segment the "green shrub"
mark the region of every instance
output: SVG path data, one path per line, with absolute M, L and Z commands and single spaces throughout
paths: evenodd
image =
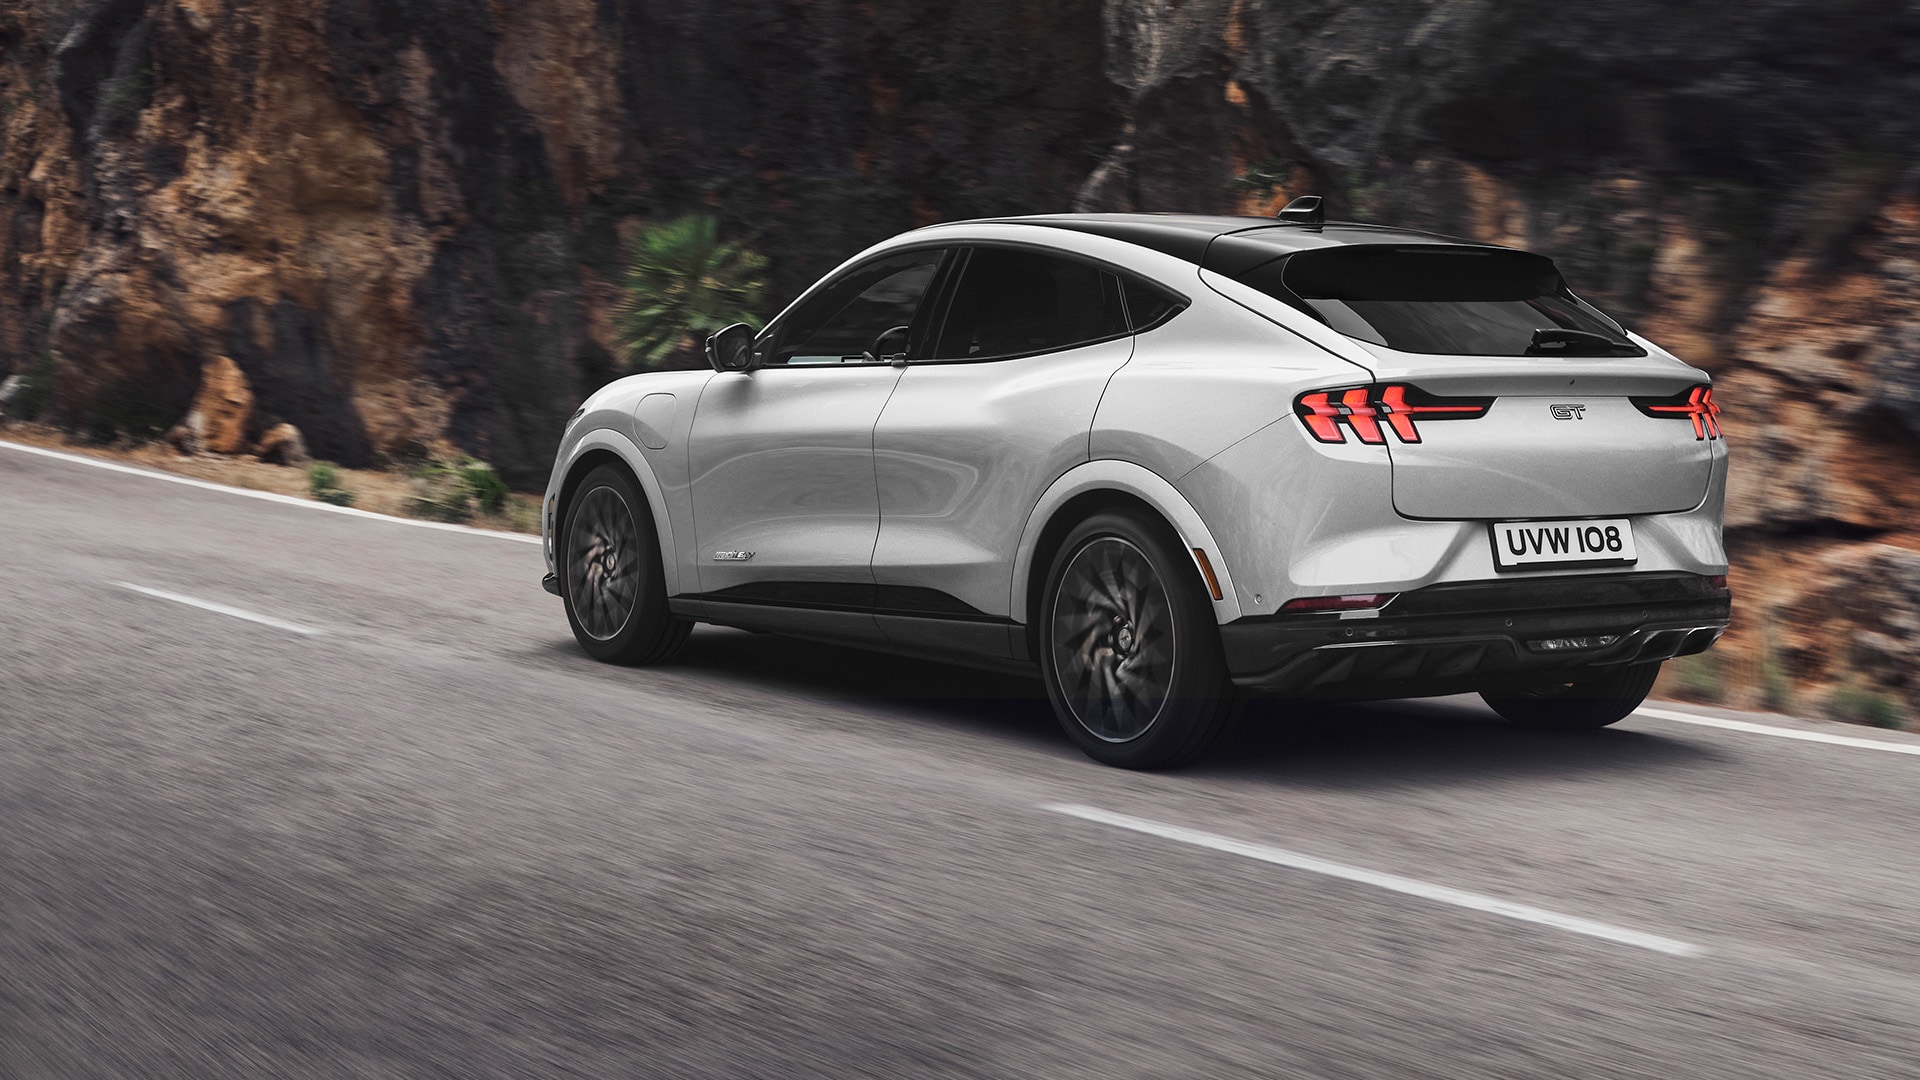
M 1832 719 L 1875 727 L 1897 729 L 1903 727 L 1903 710 L 1899 702 L 1891 696 L 1870 688 L 1862 687 L 1851 682 L 1846 682 L 1835 688 L 1828 700 L 1828 712 Z
M 1793 703 L 1793 688 L 1791 675 L 1781 656 L 1773 630 L 1769 627 L 1762 636 L 1759 666 L 1759 687 L 1763 706 L 1773 711 L 1782 713 L 1791 711 Z
M 485 511 L 499 513 L 510 495 L 508 488 L 491 466 L 473 459 L 465 459 L 454 467 L 465 491 Z
M 622 294 L 612 310 L 624 365 L 630 370 L 659 367 L 696 349 L 705 336 L 738 321 L 757 327 L 761 324 L 755 312 L 764 288 L 765 257 L 740 243 L 720 243 L 716 218 L 697 214 L 642 227 L 634 238 L 622 284 Z
M 339 474 L 336 466 L 326 461 L 314 461 L 308 466 L 307 475 L 310 493 L 314 499 L 337 506 L 349 506 L 355 500 L 352 493 L 338 486 Z
M 1688 699 L 1706 702 L 1722 702 L 1725 696 L 1724 675 L 1720 656 L 1712 651 L 1677 658 L 1671 662 L 1679 693 Z
M 500 513 L 506 508 L 510 494 L 509 489 L 490 465 L 469 457 L 463 457 L 451 462 L 431 461 L 414 470 L 416 492 L 410 511 L 417 516 L 448 522 L 465 522 L 479 512 Z

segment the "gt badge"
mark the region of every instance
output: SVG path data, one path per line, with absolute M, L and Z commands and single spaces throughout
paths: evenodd
M 1557 420 L 1584 420 L 1583 412 L 1586 406 L 1582 404 L 1551 404 L 1550 409 L 1552 417 Z
M 754 557 L 755 551 L 715 551 L 712 558 L 717 561 L 749 561 Z

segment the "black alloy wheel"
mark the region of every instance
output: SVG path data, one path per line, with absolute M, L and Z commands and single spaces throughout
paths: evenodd
M 1190 762 L 1205 752 L 1227 727 L 1236 697 L 1226 675 L 1211 601 L 1189 556 L 1168 527 L 1138 512 L 1116 511 L 1096 515 L 1072 530 L 1054 559 L 1041 612 L 1042 668 L 1056 714 L 1067 733 L 1088 755 L 1107 764 L 1140 769 L 1169 768 Z
M 626 469 L 610 464 L 597 467 L 584 478 L 569 502 L 557 552 L 561 565 L 560 577 L 568 618 L 577 640 L 589 655 L 600 661 L 630 665 L 656 663 L 668 658 L 686 642 L 692 622 L 674 617 L 667 606 L 660 549 L 644 494 Z

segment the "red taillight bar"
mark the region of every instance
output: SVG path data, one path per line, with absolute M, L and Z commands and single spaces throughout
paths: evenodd
M 1417 421 L 1474 419 L 1486 415 L 1495 399 L 1475 397 L 1440 397 L 1406 384 L 1386 384 L 1329 391 L 1308 392 L 1296 399 L 1295 410 L 1317 442 L 1345 443 L 1345 429 L 1350 429 L 1362 444 L 1379 445 L 1387 442 L 1381 419 L 1404 444 L 1421 442 Z
M 1634 397 L 1629 400 L 1644 414 L 1658 418 L 1686 418 L 1692 421 L 1697 440 L 1721 439 L 1722 434 L 1717 418 L 1721 410 L 1713 398 L 1712 387 L 1702 384 L 1668 397 Z

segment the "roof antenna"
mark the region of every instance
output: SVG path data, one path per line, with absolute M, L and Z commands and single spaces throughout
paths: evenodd
M 1276 214 L 1279 221 L 1320 227 L 1324 223 L 1323 199 L 1319 196 L 1308 195 L 1295 198 Z

